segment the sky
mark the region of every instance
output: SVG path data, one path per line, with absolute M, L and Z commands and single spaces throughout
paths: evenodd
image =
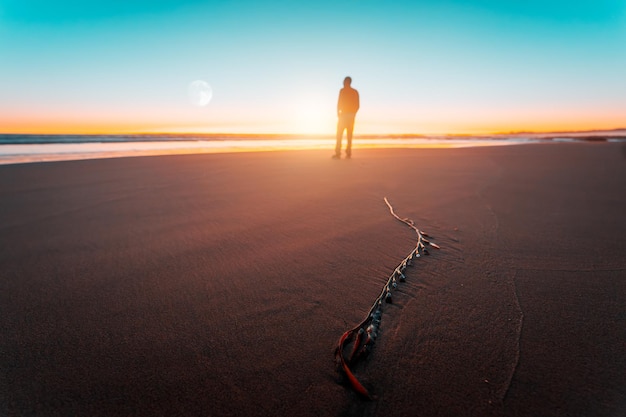
M 429 0 L 260 1 L 142 0 L 0 0 L 0 133 L 125 133 L 129 132 L 286 133 L 334 134 L 337 96 L 345 76 L 351 76 L 362 100 L 354 134 L 392 133 L 467 134 L 522 131 L 563 131 L 626 128 L 626 0 Z M 207 104 L 195 102 L 188 89 L 196 81 L 205 81 L 213 91 Z

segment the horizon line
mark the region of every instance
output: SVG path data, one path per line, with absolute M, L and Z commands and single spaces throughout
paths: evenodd
M 149 131 L 142 131 L 87 133 L 28 133 L 0 132 L 0 136 L 8 137 L 13 136 L 45 136 L 49 137 L 68 136 L 136 136 L 157 137 L 161 136 L 170 137 L 204 137 L 211 138 L 224 137 L 228 138 L 241 137 L 270 138 L 274 137 L 289 138 L 336 138 L 333 133 L 319 133 L 265 132 L 178 132 L 165 130 L 161 132 Z M 626 127 L 604 129 L 562 130 L 534 131 L 530 130 L 486 132 L 480 133 L 419 133 L 415 132 L 397 133 L 372 133 L 354 134 L 354 138 L 366 139 L 379 138 L 403 138 L 456 137 L 499 136 L 540 135 L 569 134 L 605 134 L 626 131 Z

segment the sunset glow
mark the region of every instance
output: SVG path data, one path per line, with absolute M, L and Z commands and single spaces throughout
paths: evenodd
M 442 134 L 613 129 L 626 126 L 626 3 L 612 0 L 499 2 L 492 0 L 433 2 L 382 2 L 373 0 L 302 3 L 236 1 L 232 2 L 190 0 L 151 2 L 93 1 L 77 7 L 75 0 L 8 0 L 0 8 L 0 133 L 109 133 L 154 132 L 334 134 L 336 119 L 336 101 L 343 77 L 350 74 L 363 102 L 356 121 L 355 134 L 415 133 Z

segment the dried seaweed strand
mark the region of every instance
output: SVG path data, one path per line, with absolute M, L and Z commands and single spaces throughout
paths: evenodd
M 365 318 L 357 325 L 343 334 L 338 343 L 335 354 L 339 371 L 344 373 L 353 389 L 367 400 L 374 398 L 356 377 L 350 368 L 360 360 L 364 360 L 371 350 L 377 338 L 383 311 L 384 302 L 392 303 L 392 291 L 397 288 L 399 282 L 403 282 L 407 279 L 404 274 L 406 267 L 411 265 L 414 259 L 421 257 L 421 254 L 429 255 L 427 246 L 431 246 L 440 250 L 440 247 L 426 239 L 427 234 L 416 227 L 414 221 L 407 218 L 400 218 L 394 211 L 386 196 L 384 200 L 393 216 L 398 220 L 404 223 L 416 232 L 417 240 L 415 248 L 401 261 L 388 278 L 380 294 L 376 299 Z M 352 341 L 352 347 L 349 357 L 345 357 L 344 350 Z

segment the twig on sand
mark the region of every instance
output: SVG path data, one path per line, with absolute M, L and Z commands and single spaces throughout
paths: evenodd
M 429 255 L 427 245 L 440 250 L 440 247 L 426 239 L 427 234 L 416 227 L 414 221 L 407 218 L 400 218 L 394 211 L 386 196 L 384 200 L 393 216 L 398 220 L 404 223 L 416 232 L 417 240 L 415 248 L 401 261 L 388 278 L 380 294 L 376 299 L 365 318 L 357 325 L 343 334 L 338 343 L 335 354 L 339 371 L 344 373 L 353 389 L 360 395 L 367 399 L 376 399 L 356 377 L 350 368 L 354 366 L 359 360 L 364 360 L 371 350 L 378 336 L 378 331 L 382 317 L 384 302 L 392 304 L 392 291 L 397 288 L 399 282 L 404 282 L 406 278 L 405 273 L 406 267 L 411 265 L 414 259 L 419 258 L 422 254 Z M 344 350 L 352 343 L 350 354 L 346 360 Z

